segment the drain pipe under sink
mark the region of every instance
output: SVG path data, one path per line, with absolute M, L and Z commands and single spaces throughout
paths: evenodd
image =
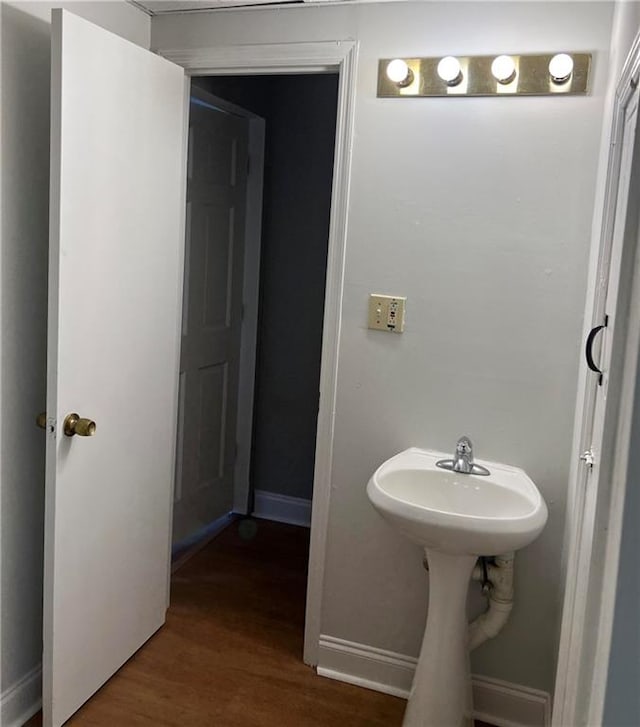
M 501 630 L 506 623 L 512 610 L 514 593 L 513 586 L 514 552 L 504 555 L 496 556 L 491 563 L 485 560 L 484 566 L 479 563 L 474 569 L 472 578 L 490 586 L 488 594 L 488 609 L 469 624 L 469 647 L 472 651 L 489 639 L 495 637 Z

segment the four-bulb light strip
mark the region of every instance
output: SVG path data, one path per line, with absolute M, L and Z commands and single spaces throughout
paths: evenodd
M 588 80 L 591 62 L 591 53 L 562 53 L 511 55 L 379 59 L 378 96 L 436 96 L 550 94 L 583 94 L 588 92 Z
M 553 56 L 548 65 L 550 79 L 557 84 L 564 84 L 570 79 L 574 66 L 573 58 L 565 53 L 560 53 Z M 455 56 L 445 56 L 439 62 L 437 68 L 438 76 L 449 86 L 456 86 L 464 79 L 461 64 Z M 508 55 L 499 55 L 493 61 L 491 67 L 492 74 L 499 84 L 510 84 L 516 78 L 516 65 L 512 57 Z M 414 80 L 414 73 L 403 59 L 394 59 L 389 62 L 386 69 L 387 77 L 399 87 L 409 86 Z

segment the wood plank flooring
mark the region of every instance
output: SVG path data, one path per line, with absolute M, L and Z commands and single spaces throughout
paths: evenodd
M 166 624 L 67 724 L 76 727 L 132 727 L 153 725 L 171 727 L 389 727 L 401 725 L 405 704 L 404 700 L 320 677 L 302 662 L 305 596 L 308 553 L 308 529 L 257 520 L 246 520 L 235 523 L 173 574 L 171 603 Z M 42 724 L 40 714 L 27 723 L 31 727 Z

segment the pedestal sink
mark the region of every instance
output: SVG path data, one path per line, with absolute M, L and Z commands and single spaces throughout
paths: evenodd
M 478 557 L 508 553 L 530 544 L 543 529 L 547 519 L 546 505 L 535 485 L 523 470 L 502 464 L 476 460 L 491 472 L 488 476 L 465 474 L 439 469 L 436 465 L 446 454 L 411 447 L 382 464 L 369 480 L 367 493 L 372 504 L 381 515 L 407 537 L 424 548 L 429 566 L 429 604 L 426 630 L 403 723 L 404 727 L 464 727 L 472 725 L 472 707 L 466 613 L 466 597 L 471 574 Z

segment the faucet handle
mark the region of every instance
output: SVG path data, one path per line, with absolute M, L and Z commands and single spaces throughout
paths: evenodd
M 473 446 L 472 442 L 468 436 L 464 435 L 465 436 L 460 437 L 456 445 L 456 455 L 471 455 L 473 451 Z

